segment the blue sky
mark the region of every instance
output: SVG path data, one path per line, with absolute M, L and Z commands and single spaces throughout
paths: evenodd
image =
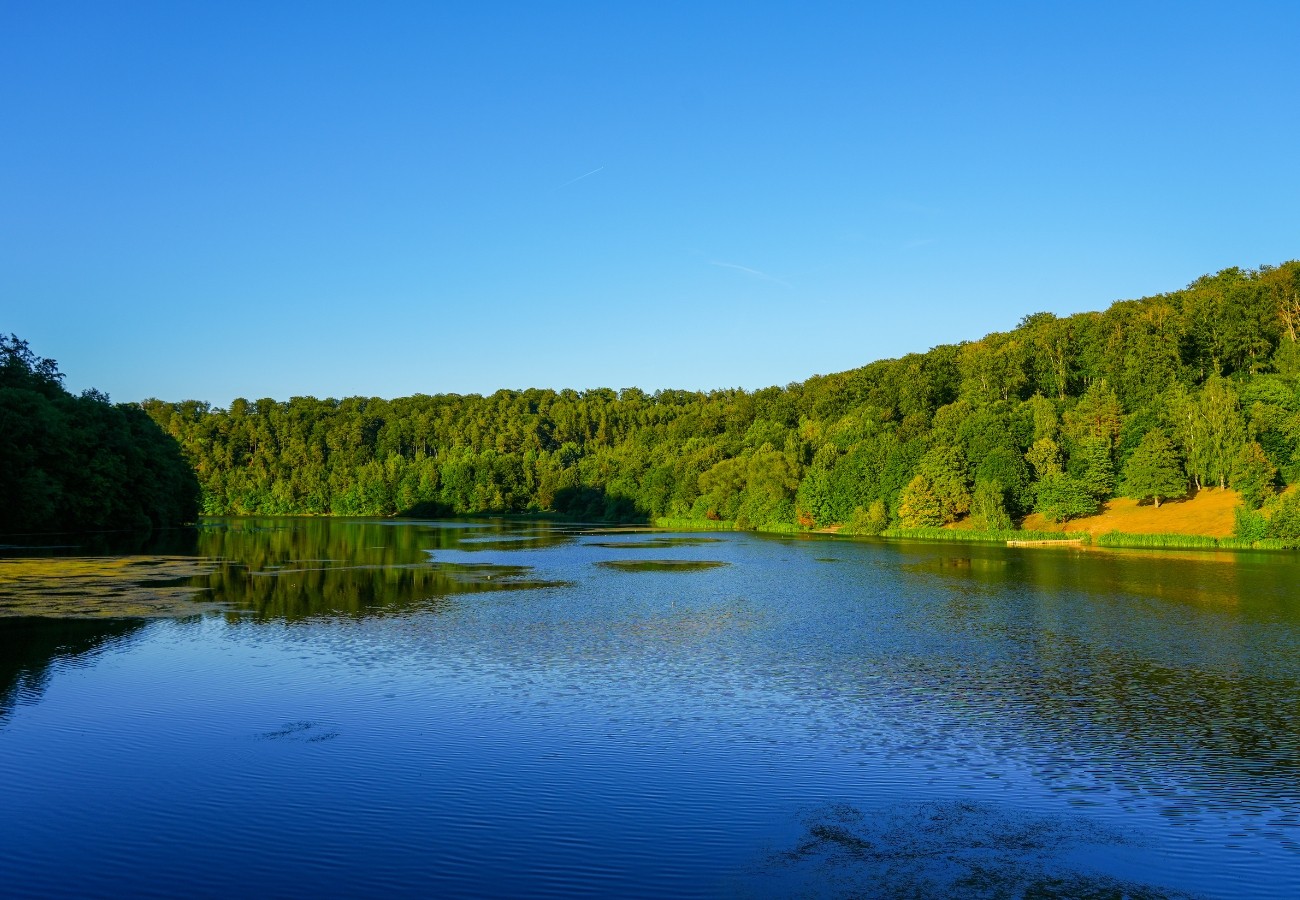
M 1275 263 L 1300 256 L 1300 75 L 1294 48 L 1300 5 L 1278 4 L 802 4 L 334 3 L 106 4 L 48 1 L 0 5 L 0 326 L 60 362 L 70 388 L 99 387 L 115 400 L 370 395 L 489 392 L 504 387 L 762 388 L 1009 328 L 1030 311 L 1068 313 L 1175 288 L 1223 266 Z

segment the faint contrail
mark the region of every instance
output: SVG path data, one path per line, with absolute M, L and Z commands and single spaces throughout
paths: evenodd
M 556 190 L 564 188 L 601 171 L 605 168 L 605 166 L 601 166 L 566 182 L 557 187 Z
M 766 273 L 752 268 L 737 264 L 718 260 L 709 260 L 710 264 L 721 267 L 734 269 L 759 278 L 777 283 L 787 287 L 793 287 L 789 283 Z

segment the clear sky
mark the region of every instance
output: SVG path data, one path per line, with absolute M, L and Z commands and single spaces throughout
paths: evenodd
M 501 387 L 761 388 L 1006 329 L 1030 311 L 1073 312 L 1180 287 L 1206 272 L 1300 257 L 1300 3 L 490 3 L 120 3 L 11 0 L 0 5 L 0 332 L 14 332 L 60 363 L 72 390 L 96 385 L 118 401 L 369 395 L 490 392 Z

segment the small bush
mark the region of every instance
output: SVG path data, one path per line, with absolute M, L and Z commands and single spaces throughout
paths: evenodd
M 877 499 L 871 504 L 870 508 L 865 510 L 861 507 L 857 507 L 842 532 L 863 535 L 880 535 L 888 526 L 888 514 L 882 500 Z
M 1234 538 L 1239 540 L 1252 542 L 1264 539 L 1268 536 L 1269 521 L 1260 513 L 1247 507 L 1237 507 L 1234 511 Z

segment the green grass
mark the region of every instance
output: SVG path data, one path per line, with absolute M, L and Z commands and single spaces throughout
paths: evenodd
M 1005 543 L 1011 540 L 1029 541 L 1042 540 L 1070 540 L 1084 535 L 1068 535 L 1062 532 L 1050 532 L 1019 530 L 995 530 L 985 531 L 969 529 L 949 529 L 933 527 L 921 528 L 891 528 L 884 531 L 881 536 L 888 538 L 910 540 L 959 542 Z
M 653 520 L 654 527 L 678 531 L 735 531 L 735 522 L 728 520 L 715 520 L 682 518 L 663 517 Z
M 792 523 L 770 523 L 758 526 L 754 529 L 758 532 L 765 533 L 787 534 L 794 533 L 805 533 L 809 530 Z
M 1114 531 L 1103 534 L 1094 539 L 1095 546 L 1122 549 L 1179 549 L 1202 550 L 1276 550 L 1287 549 L 1284 542 L 1275 539 L 1251 540 L 1236 538 L 1217 538 L 1205 536 L 1180 534 L 1131 534 Z

